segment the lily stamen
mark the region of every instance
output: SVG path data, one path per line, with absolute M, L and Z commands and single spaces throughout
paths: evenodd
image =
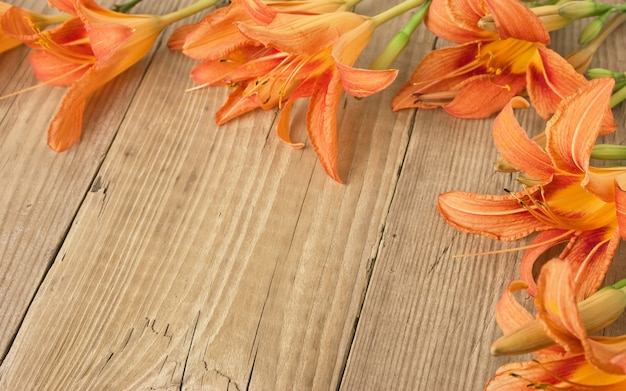
M 517 240 L 536 232 L 540 232 L 526 249 L 533 249 L 522 258 L 522 277 L 530 284 L 529 293 L 534 294 L 532 269 L 538 258 L 552 248 L 560 252 L 559 258 L 568 258 L 575 267 L 576 285 L 582 297 L 594 292 L 614 254 L 620 238 L 626 235 L 620 228 L 626 224 L 623 200 L 625 196 L 618 179 L 626 173 L 626 168 L 610 171 L 600 170 L 583 163 L 589 161 L 589 151 L 613 114 L 606 110 L 613 86 L 612 79 L 595 79 L 577 93 L 565 99 L 556 112 L 557 118 L 571 118 L 570 121 L 549 121 L 545 130 L 546 142 L 543 147 L 525 135 L 513 112 L 513 104 L 509 103 L 496 118 L 493 129 L 494 141 L 502 157 L 527 178 L 520 181 L 534 184 L 519 192 L 507 191 L 508 195 L 486 195 L 454 191 L 439 195 L 438 211 L 451 225 L 466 232 L 477 233 L 500 240 Z M 555 248 L 563 242 L 568 243 L 563 250 Z
M 448 103 L 454 99 L 457 95 L 459 91 L 443 91 L 445 92 L 440 92 L 421 94 L 414 94 L 413 96 L 416 98 L 414 103 L 420 103 L 426 105 L 440 106 Z
M 15 91 L 6 95 L 0 96 L 0 100 L 2 100 L 19 95 L 23 93 L 29 92 L 41 87 L 46 86 L 54 85 L 54 82 L 63 79 L 72 74 L 77 72 L 88 68 L 91 64 L 83 64 L 66 73 L 40 83 L 22 89 L 17 91 Z
M 422 59 L 408 81 L 401 88 L 392 101 L 393 111 L 408 108 L 433 108 L 442 106 L 449 114 L 461 118 L 486 118 L 498 112 L 515 96 L 523 95 L 527 90 L 531 98 L 536 100 L 533 105 L 541 117 L 548 118 L 553 114 L 562 98 L 575 92 L 586 83 L 586 79 L 563 61 L 559 54 L 548 48 L 550 37 L 540 18 L 521 2 L 516 0 L 501 0 L 488 6 L 482 1 L 467 0 L 467 7 L 456 8 L 453 1 L 432 2 L 425 23 L 439 38 L 458 44 L 431 51 Z M 454 98 L 444 103 L 433 104 L 413 97 L 442 91 L 457 90 Z M 488 15 L 492 27 L 486 31 L 481 28 L 487 19 L 481 20 Z M 492 9 L 498 3 L 498 9 Z
M 458 254 L 451 256 L 454 258 L 472 257 L 477 256 L 491 255 L 502 254 L 526 250 L 539 248 L 548 245 L 554 245 L 562 242 L 570 238 L 577 231 L 569 230 L 558 236 L 546 241 L 534 242 L 528 245 L 520 246 L 508 249 L 503 249 L 488 251 L 472 253 Z

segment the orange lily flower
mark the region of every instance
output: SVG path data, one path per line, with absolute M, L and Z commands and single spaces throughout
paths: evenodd
M 0 53 L 7 51 L 21 45 L 22 42 L 9 36 L 4 33 L 2 28 L 2 24 L 0 24 Z M 4 16 L 8 10 L 13 6 L 11 5 L 0 1 L 0 17 L 4 20 Z
M 518 0 L 433 0 L 426 18 L 426 26 L 440 38 L 461 44 L 432 51 L 420 62 L 407 83 L 403 85 L 392 101 L 393 111 L 405 108 L 431 108 L 442 107 L 453 116 L 464 118 L 482 118 L 490 116 L 504 107 L 511 99 L 526 89 L 539 115 L 546 118 L 554 112 L 561 99 L 573 93 L 586 82 L 585 78 L 574 70 L 572 66 L 558 54 L 545 46 L 550 42 L 549 34 L 539 18 Z M 498 33 L 481 30 L 478 26 L 479 19 L 489 14 L 493 16 Z
M 323 167 L 330 177 L 341 183 L 336 162 L 337 153 L 336 114 L 342 90 L 354 96 L 365 97 L 386 88 L 396 78 L 397 70 L 378 71 L 353 68 L 352 66 L 374 32 L 376 25 L 370 18 L 341 10 L 345 4 L 334 1 L 308 2 L 272 2 L 265 4 L 257 0 L 234 0 L 227 10 L 214 12 L 195 29 L 186 27 L 170 41 L 170 47 L 183 50 L 186 55 L 205 61 L 192 71 L 193 80 L 202 85 L 223 85 L 235 87 L 216 115 L 216 123 L 221 124 L 258 107 L 267 110 L 278 106 L 281 110 L 277 128 L 278 137 L 296 148 L 304 145 L 291 142 L 289 124 L 292 105 L 298 98 L 310 98 L 307 119 L 308 135 Z M 215 27 L 234 24 L 236 29 Z
M 535 300 L 538 311 L 536 320 L 521 324 L 517 330 L 504 330 L 505 335 L 491 347 L 497 349 L 521 349 L 517 352 L 511 350 L 512 354 L 527 352 L 526 345 L 532 345 L 536 342 L 529 330 L 537 330 L 558 345 L 554 347 L 537 351 L 538 359 L 530 362 L 512 363 L 502 366 L 486 387 L 487 391 L 504 390 L 552 389 L 567 390 L 622 390 L 626 388 L 626 335 L 615 337 L 603 337 L 589 336 L 590 327 L 596 331 L 606 327 L 620 316 L 626 306 L 626 294 L 624 290 L 624 280 L 614 286 L 604 288 L 582 302 L 577 301 L 575 274 L 570 263 L 556 258 L 543 265 L 538 281 L 537 295 Z M 510 292 L 501 299 L 497 310 L 498 319 L 511 318 L 522 319 L 532 317 L 519 303 L 514 300 Z M 596 317 L 606 318 L 607 322 L 593 326 L 588 323 L 594 322 Z M 608 312 L 609 318 L 603 315 Z
M 69 86 L 84 75 L 90 67 L 96 63 L 97 59 L 92 50 L 84 23 L 78 17 L 67 14 L 71 17 L 62 24 L 49 30 L 43 31 L 33 23 L 32 19 L 25 17 L 20 9 L 14 7 L 7 12 L 6 16 L 11 16 L 7 20 L 3 20 L 4 27 L 8 34 L 16 38 L 35 50 L 28 56 L 38 79 L 47 84 L 57 86 Z
M 193 80 L 199 85 L 222 85 L 226 75 L 253 57 L 258 55 L 263 44 L 248 37 L 239 30 L 238 24 L 255 24 L 254 15 L 266 23 L 271 22 L 279 12 L 304 15 L 313 15 L 346 10 L 353 5 L 350 1 L 336 0 L 266 1 L 258 8 L 261 3 L 251 4 L 244 4 L 242 0 L 233 0 L 229 6 L 218 9 L 208 15 L 198 23 L 182 26 L 173 33 L 168 41 L 168 47 L 172 50 L 179 50 L 189 57 L 203 62 L 195 67 L 191 75 Z
M 46 15 L 22 8 L 18 7 L 2 2 L 0 2 L 0 53 L 7 51 L 21 45 L 23 41 L 4 33 L 2 25 L 15 23 L 19 19 L 29 18 L 37 28 L 42 29 L 48 26 L 62 22 L 67 19 L 67 15 Z
M 607 268 L 611 261 L 620 237 L 626 235 L 626 175 L 626 167 L 601 168 L 589 166 L 590 153 L 598 135 L 615 129 L 606 129 L 608 104 L 614 82 L 610 79 L 596 79 L 575 94 L 564 99 L 545 129 L 547 142 L 545 150 L 529 138 L 516 120 L 510 102 L 494 120 L 493 135 L 497 149 L 514 168 L 525 173 L 518 179 L 527 187 L 521 191 L 498 196 L 454 191 L 440 195 L 438 203 L 439 212 L 449 224 L 463 231 L 482 234 L 500 240 L 516 240 L 537 231 L 542 231 L 527 248 L 522 261 L 521 277 L 530 283 L 529 293 L 534 294 L 532 271 L 535 260 L 548 249 L 560 243 L 569 242 L 559 257 L 568 259 L 576 269 L 577 291 L 582 299 L 594 292 L 602 281 Z
M 111 11 L 100 6 L 93 0 L 49 0 L 50 5 L 75 16 L 56 28 L 49 31 L 41 31 L 30 21 L 15 21 L 11 26 L 11 35 L 18 37 L 27 37 L 25 43 L 35 49 L 35 53 L 29 57 L 37 75 L 45 83 L 56 85 L 70 85 L 57 114 L 52 120 L 48 132 L 48 145 L 57 152 L 67 150 L 79 141 L 82 133 L 82 115 L 87 101 L 99 88 L 136 63 L 149 51 L 161 31 L 171 23 L 214 4 L 213 0 L 200 1 L 189 7 L 164 16 L 148 15 L 129 15 Z

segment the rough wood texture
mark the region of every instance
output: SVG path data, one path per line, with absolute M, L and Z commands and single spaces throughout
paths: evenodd
M 368 99 L 343 98 L 339 114 L 341 173 L 347 184 L 339 186 L 325 175 L 309 143 L 303 150 L 291 150 L 274 135 L 276 113 L 257 111 L 217 128 L 213 116 L 226 94 L 221 88 L 187 92 L 192 61 L 167 49 L 162 40 L 145 59 L 104 88 L 90 102 L 85 118 L 85 133 L 79 146 L 58 155 L 45 146 L 45 132 L 64 90 L 45 87 L 0 102 L 0 369 L 0 390 L 205 390 L 370 389 L 479 390 L 505 360 L 489 357 L 488 346 L 499 333 L 493 319 L 494 304 L 507 283 L 517 276 L 519 252 L 473 258 L 452 258 L 455 254 L 515 247 L 454 231 L 438 217 L 435 207 L 437 194 L 452 189 L 497 193 L 512 183 L 512 176 L 493 173 L 490 165 L 498 157 L 489 134 L 492 120 L 466 121 L 451 118 L 442 111 L 389 111 L 389 100 L 420 58 L 435 45 L 435 38 L 422 27 L 398 62 L 401 72 L 393 87 Z M 36 83 L 23 47 L 0 56 L 2 95 Z M 594 63 L 613 69 L 626 68 L 624 27 L 600 51 Z M 398 20 L 378 33 L 359 64 L 366 67 L 405 20 Z M 192 1 L 144 2 L 137 11 L 162 15 Z M 296 106 L 293 121 L 297 140 L 305 140 L 305 103 Z M 386 8 L 385 2 L 366 2 L 356 10 L 371 16 Z M 624 105 L 615 110 L 621 129 L 607 141 L 620 142 L 624 136 Z M 529 113 L 519 113 L 527 127 L 540 130 L 544 123 Z M 575 30 L 554 35 L 561 42 L 574 42 Z M 40 1 L 26 0 L 15 3 L 33 9 L 44 9 Z M 623 264 L 613 267 L 609 280 L 623 277 Z

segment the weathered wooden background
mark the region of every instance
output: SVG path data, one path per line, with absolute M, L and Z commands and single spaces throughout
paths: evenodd
M 493 172 L 491 166 L 498 157 L 491 140 L 491 120 L 458 120 L 439 110 L 390 112 L 392 96 L 426 52 L 442 44 L 422 26 L 396 64 L 401 73 L 392 87 L 366 100 L 344 96 L 338 116 L 341 173 L 345 186 L 328 179 L 310 145 L 294 151 L 274 136 L 276 113 L 257 111 L 217 128 L 213 115 L 226 96 L 225 89 L 213 88 L 184 92 L 193 85 L 188 75 L 195 62 L 164 46 L 172 26 L 146 58 L 100 91 L 87 106 L 82 143 L 65 153 L 54 153 L 45 146 L 47 125 L 65 91 L 61 88 L 43 87 L 0 102 L 0 390 L 331 390 L 479 390 L 507 359 L 490 357 L 488 347 L 500 334 L 494 322 L 494 306 L 506 284 L 518 276 L 520 252 L 469 258 L 452 258 L 456 254 L 511 248 L 527 242 L 501 243 L 455 231 L 440 219 L 434 206 L 439 193 L 454 189 L 498 194 L 513 182 L 513 176 Z M 0 55 L 0 96 L 36 84 L 24 47 Z M 592 65 L 626 71 L 626 29 L 622 26 L 598 53 Z M 382 27 L 357 64 L 366 68 L 396 30 L 407 21 L 408 15 Z M 144 1 L 135 12 L 162 14 L 189 4 L 193 1 Z M 564 54 L 575 48 L 579 24 L 554 34 L 554 48 Z M 527 109 L 518 116 L 531 133 L 542 131 L 544 122 Z M 626 112 L 623 104 L 614 110 L 620 129 L 605 142 L 623 142 Z M 386 2 L 365 0 L 355 10 L 372 16 L 390 6 Z M 295 139 L 304 140 L 305 101 L 294 114 Z M 611 282 L 624 276 L 624 251 L 606 279 Z M 43 12 L 45 1 L 19 0 L 14 4 Z M 623 320 L 610 329 L 623 334 L 626 326 Z

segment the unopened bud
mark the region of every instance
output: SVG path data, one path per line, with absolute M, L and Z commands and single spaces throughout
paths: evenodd
M 553 31 L 561 29 L 565 27 L 571 23 L 572 19 L 559 14 L 559 6 L 553 5 L 544 5 L 542 6 L 534 7 L 529 9 L 540 19 L 547 31 Z M 488 14 L 480 19 L 477 24 L 480 29 L 498 34 L 494 18 L 492 14 Z
M 590 42 L 598 36 L 602 29 L 606 18 L 600 17 L 595 19 L 585 26 L 579 37 L 578 43 L 582 44 L 586 44 Z
M 613 285 L 608 286 L 598 291 L 586 299 L 578 303 L 579 315 L 587 333 L 592 333 L 600 330 L 611 324 L 622 315 L 626 306 L 626 278 Z M 538 320 L 533 320 L 517 330 L 498 339 L 491 346 L 490 350 L 493 355 L 513 355 L 529 353 L 549 347 L 556 343 L 547 334 L 542 322 Z
M 624 77 L 624 73 L 617 73 L 610 70 L 605 69 L 601 68 L 594 68 L 590 69 L 585 73 L 588 78 L 592 79 L 604 77 L 615 78 L 620 77 Z
M 585 73 L 591 63 L 594 54 L 597 48 L 596 46 L 589 45 L 570 54 L 565 58 L 567 62 L 571 64 L 574 69 L 579 73 Z
M 612 7 L 605 4 L 599 4 L 594 1 L 586 0 L 582 0 L 578 1 L 572 1 L 557 7 L 559 8 L 558 12 L 561 16 L 566 17 L 572 19 L 576 19 L 600 15 L 611 9 Z

